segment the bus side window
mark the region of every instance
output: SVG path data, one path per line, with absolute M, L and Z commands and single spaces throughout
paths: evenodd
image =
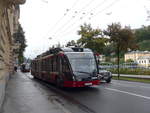
M 62 58 L 62 71 L 65 72 L 69 72 L 69 67 L 67 62 L 65 58 Z
M 45 59 L 45 67 L 44 71 L 47 71 L 47 59 Z
M 41 64 L 41 71 L 45 70 L 44 69 L 44 61 L 42 59 Z
M 49 72 L 52 72 L 52 61 L 51 63 L 52 59 L 50 57 L 48 63 L 49 61 Z
M 34 66 L 35 72 L 37 69 L 37 64 L 38 63 L 34 62 Z
M 47 69 L 48 67 L 47 71 L 50 72 L 51 72 L 51 61 L 50 63 L 51 59 L 49 58 L 48 57 L 47 64 L 48 64 Z
M 53 56 L 51 59 L 51 72 L 53 72 Z
M 38 72 L 41 72 L 42 70 L 42 60 L 39 60 L 38 63 Z
M 56 57 L 54 57 L 53 60 L 53 72 L 56 72 Z
M 45 60 L 43 58 L 41 67 L 42 71 L 45 71 Z
M 57 56 L 56 59 L 56 63 L 57 67 L 56 65 L 56 71 L 59 72 L 60 72 L 60 56 Z

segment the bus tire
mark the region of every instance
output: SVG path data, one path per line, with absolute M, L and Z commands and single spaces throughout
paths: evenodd
M 105 81 L 108 83 L 112 82 L 111 81 L 111 78 L 110 78 Z
M 56 80 L 56 86 L 59 88 L 63 87 L 62 86 L 61 81 L 59 77 L 57 77 Z
M 35 76 L 33 76 L 34 79 L 39 79 Z

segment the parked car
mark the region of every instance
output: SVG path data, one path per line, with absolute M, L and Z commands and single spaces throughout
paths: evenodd
M 102 69 L 99 69 L 99 73 L 101 76 L 101 80 L 104 80 L 108 83 L 110 83 L 112 78 L 112 73 L 110 71 Z

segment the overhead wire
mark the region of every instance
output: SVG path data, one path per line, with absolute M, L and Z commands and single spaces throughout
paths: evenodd
M 146 12 L 147 16 L 146 21 L 150 21 L 150 11 L 145 5 L 144 8 Z
M 61 21 L 67 16 L 70 11 L 72 10 L 77 4 L 79 2 L 79 0 L 75 0 L 75 2 L 72 4 L 72 6 L 70 7 L 70 9 L 66 9 L 66 12 L 63 14 L 63 16 L 56 21 L 56 23 L 53 24 L 53 26 L 47 31 L 46 35 L 45 35 L 43 40 L 44 40 L 44 42 L 43 42 L 43 48 L 42 48 L 43 51 L 45 50 L 46 46 L 45 46 L 45 43 L 46 41 L 45 41 L 46 39 L 52 39 L 51 37 L 48 37 L 50 31 L 54 30 Z M 47 37 L 48 37 L 48 38 Z
M 90 0 L 89 2 L 82 7 L 78 13 L 82 13 L 81 12 L 85 10 L 83 9 L 85 9 L 91 5 L 93 1 L 94 2 L 96 0 Z
M 95 6 L 97 7 L 95 7 L 88 12 L 91 12 L 97 8 L 103 5 L 107 0 L 104 0 L 97 5 Z M 64 30 L 65 31 L 74 25 L 76 25 L 74 24 L 78 21 L 76 21 L 73 23 Z M 81 19 L 79 20 L 83 20 L 83 18 L 84 18 L 89 14 L 87 13 L 83 16 L 85 17 L 81 17 L 77 20 Z
M 92 15 L 93 17 L 97 16 L 104 11 L 110 8 L 118 2 L 121 0 L 116 0 L 114 1 L 110 4 L 101 10 L 96 13 L 97 14 Z
M 96 13 L 96 15 L 100 15 L 99 14 L 113 6 L 113 5 L 119 1 L 120 0 L 116 0 L 112 2 L 112 3 L 105 7 L 101 10 Z M 75 24 L 77 21 L 74 22 L 74 23 L 69 26 L 70 28 L 71 25 L 75 25 Z M 104 4 L 106 0 L 105 0 L 100 3 L 103 3 Z M 95 17 L 94 12 L 92 16 L 94 17 L 94 15 Z M 75 27 L 73 28 L 76 28 L 78 26 L 80 26 L 78 25 Z M 71 31 L 69 27 L 68 29 L 70 31 Z M 98 5 L 97 4 L 97 6 L 98 6 Z M 87 15 L 86 14 L 86 16 L 87 16 Z M 91 18 L 92 18 L 92 17 L 91 16 Z M 67 33 L 68 33 L 68 32 L 67 31 Z M 65 34 L 66 34 L 66 33 L 65 32 Z M 61 33 L 61 35 L 62 35 L 62 34 Z
M 64 18 L 65 17 L 68 15 L 68 11 L 69 12 L 76 6 L 79 1 L 80 0 L 75 0 L 71 7 L 69 8 L 71 9 L 66 9 L 66 11 L 61 18 L 56 21 L 56 23 L 54 23 L 52 27 L 50 28 L 52 29 L 49 29 L 44 37 L 43 41 L 42 42 L 43 44 L 42 51 L 45 51 L 46 47 L 47 48 L 45 44 L 45 43 L 48 38 L 45 39 L 46 36 L 47 38 L 48 33 L 57 27 L 57 26 Z M 48 1 L 46 0 L 40 0 L 41 2 L 49 4 L 48 3 Z
M 94 12 L 91 18 L 94 18 L 95 16 L 98 15 L 104 11 L 111 7 L 118 1 L 120 0 L 116 0 L 114 1 L 110 4 L 101 10 L 97 12 L 96 13 L 96 15 L 95 14 Z M 93 9 L 90 11 L 94 11 L 95 12 L 94 10 L 95 10 L 107 1 L 108 0 L 104 0 Z M 73 30 L 70 30 L 70 26 L 72 27 L 74 25 L 76 25 L 74 24 L 78 21 L 76 21 L 70 25 L 69 26 L 69 29 L 67 26 L 67 30 L 69 30 L 69 32 L 65 32 L 65 34 L 70 32 Z M 61 25 L 61 29 L 64 28 L 65 24 L 66 26 L 66 23 L 70 23 L 67 21 L 64 25 L 63 23 L 63 27 Z M 58 32 L 62 35 L 61 36 L 64 36 L 64 32 L 63 35 L 62 32 Z M 80 26 L 78 25 L 74 27 L 73 28 L 76 28 Z M 91 0 L 89 3 L 90 6 L 91 2 Z M 83 7 L 83 11 L 84 9 L 86 7 Z M 57 34 L 58 30 L 57 32 L 54 33 Z M 82 12 L 81 9 L 80 12 Z M 70 21 L 72 20 L 71 18 Z M 80 19 L 79 17 L 78 19 Z M 87 16 L 87 15 L 86 14 L 86 16 Z M 66 31 L 66 30 L 65 29 L 65 31 Z
M 58 30 L 55 30 L 57 31 L 53 33 L 55 34 L 59 31 L 60 34 L 60 30 L 64 28 L 73 20 L 80 14 L 81 14 L 82 11 L 86 8 L 91 5 L 94 0 L 90 0 L 89 2 L 82 7 L 78 12 L 76 9 L 74 13 L 76 14 L 73 16 L 68 20 L 61 26 L 60 26 Z
M 50 28 L 52 29 L 49 29 L 45 36 L 46 37 L 50 31 L 54 30 L 57 26 L 64 18 L 65 17 L 66 17 L 69 12 L 76 6 L 79 1 L 80 0 L 75 0 L 75 1 L 72 5 L 70 9 L 66 9 L 66 11 L 61 18 L 60 18 L 55 22 L 57 23 L 54 23 L 52 27 Z

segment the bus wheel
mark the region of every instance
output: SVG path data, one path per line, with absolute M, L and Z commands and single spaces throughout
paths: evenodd
M 111 78 L 110 78 L 105 81 L 108 83 L 112 82 L 111 81 Z
M 56 85 L 59 89 L 60 88 L 62 87 L 60 78 L 58 78 L 60 77 L 56 78 Z

